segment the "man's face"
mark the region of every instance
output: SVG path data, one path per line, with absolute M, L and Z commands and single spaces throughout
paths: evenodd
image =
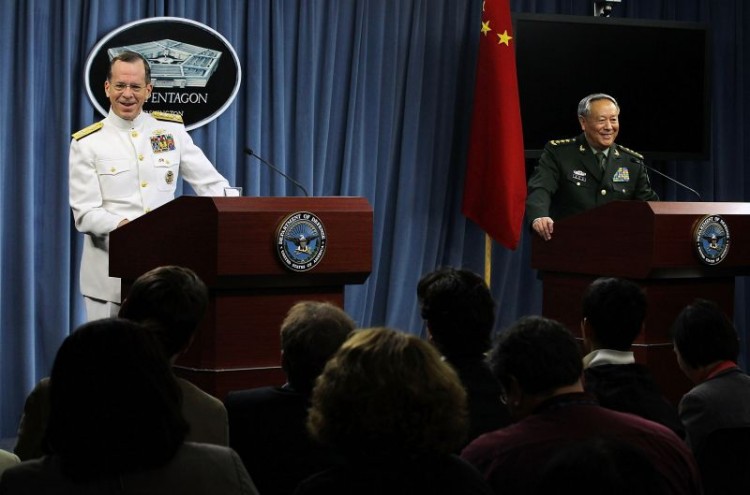
M 589 143 L 598 151 L 608 148 L 615 142 L 619 129 L 619 111 L 613 102 L 607 99 L 600 99 L 591 102 L 590 107 L 591 110 L 589 115 L 585 117 L 579 117 L 579 121 Z
M 124 120 L 132 120 L 139 115 L 145 102 L 151 94 L 152 84 L 146 84 L 145 68 L 142 61 L 138 60 L 132 63 L 117 60 L 112 67 L 111 80 L 105 81 L 105 93 L 110 101 L 113 112 Z

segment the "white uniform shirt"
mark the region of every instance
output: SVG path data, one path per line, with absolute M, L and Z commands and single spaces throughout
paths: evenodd
M 71 143 L 69 161 L 69 200 L 77 229 L 85 234 L 80 279 L 81 290 L 84 296 L 119 303 L 121 299 L 120 280 L 109 276 L 109 259 L 108 252 L 109 234 L 124 219 L 132 220 L 174 199 L 177 180 L 180 174 L 200 196 L 222 196 L 229 183 L 213 166 L 200 149 L 193 142 L 182 123 L 169 120 L 158 120 L 144 111 L 132 121 L 122 119 L 110 111 L 106 118 L 86 132 L 77 133 Z

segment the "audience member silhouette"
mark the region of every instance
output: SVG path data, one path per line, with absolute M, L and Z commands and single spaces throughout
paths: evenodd
M 540 472 L 534 490 L 534 495 L 546 495 L 562 492 L 561 487 L 575 487 L 575 495 L 599 495 L 603 493 L 610 495 L 661 495 L 669 493 L 662 477 L 643 452 L 634 446 L 621 440 L 605 437 L 594 437 L 573 442 L 563 447 L 551 457 Z
M 427 274 L 418 282 L 417 293 L 421 309 L 421 316 L 425 320 L 430 339 L 457 373 L 467 393 L 469 417 L 469 431 L 467 443 L 483 433 L 509 425 L 510 417 L 506 406 L 500 402 L 502 387 L 492 375 L 485 360 L 485 353 L 489 351 L 491 343 L 491 334 L 495 319 L 495 303 L 487 286 L 480 276 L 470 271 L 446 267 Z
M 417 337 L 383 328 L 356 331 L 329 362 L 314 389 L 308 425 L 315 438 L 341 452 L 345 463 L 317 474 L 302 482 L 295 493 L 299 495 L 376 494 L 442 495 L 487 494 L 492 493 L 478 472 L 452 453 L 464 442 L 467 429 L 466 394 L 454 370 L 444 362 L 433 346 Z
M 157 493 L 202 494 L 258 494 L 236 453 L 227 447 L 185 442 L 188 427 L 180 408 L 180 390 L 161 348 L 151 331 L 134 322 L 118 319 L 102 319 L 84 325 L 65 339 L 55 358 L 50 379 L 50 416 L 45 436 L 50 455 L 21 463 L 5 471 L 0 482 L 0 493 L 11 495 L 32 493 L 38 495 L 69 493 L 127 493 L 133 495 Z
M 643 329 L 647 308 L 646 298 L 639 286 L 629 280 L 614 278 L 600 278 L 589 286 L 583 298 L 583 317 L 581 328 L 585 348 L 589 353 L 583 357 L 585 390 L 595 395 L 602 406 L 615 410 L 632 413 L 667 426 L 682 438 L 686 435 L 676 409 L 662 394 L 647 366 L 635 362 L 631 346 Z
M 175 266 L 164 266 L 152 269 L 135 280 L 120 310 L 120 317 L 148 324 L 148 328 L 152 330 L 172 363 L 189 347 L 198 326 L 204 315 L 208 301 L 207 287 L 191 269 Z M 177 378 L 182 394 L 182 412 L 190 427 L 187 437 L 189 441 L 228 445 L 227 413 L 222 402 L 206 393 L 185 379 Z M 49 378 L 43 378 L 27 398 L 19 427 L 15 453 L 23 460 L 41 457 L 44 453 L 42 440 L 49 413 Z
M 697 385 L 680 400 L 679 413 L 687 431 L 687 441 L 695 453 L 699 451 L 702 443 L 710 432 L 720 428 L 745 426 L 750 427 L 750 378 L 736 364 L 739 351 L 739 339 L 733 324 L 715 303 L 705 300 L 698 300 L 682 310 L 674 322 L 672 330 L 674 349 L 679 366 L 690 380 Z
M 282 367 L 287 376 L 287 383 L 280 387 L 266 387 L 230 392 L 225 401 L 229 416 L 230 446 L 237 451 L 261 493 L 268 495 L 291 494 L 300 481 L 332 464 L 335 458 L 333 453 L 312 440 L 306 429 L 307 413 L 310 403 L 310 396 L 315 380 L 319 376 L 328 360 L 339 348 L 355 328 L 355 323 L 341 308 L 326 302 L 304 301 L 296 304 L 291 308 L 281 326 Z
M 119 317 L 142 323 L 156 323 L 150 326 L 172 364 L 189 348 L 192 343 L 198 328 L 205 315 L 209 300 L 207 287 L 194 271 L 188 268 L 171 265 L 155 268 L 138 277 L 131 287 L 120 309 Z M 222 401 L 205 392 L 187 380 L 178 377 L 177 382 L 181 389 L 183 400 L 182 412 L 190 427 L 186 440 L 227 446 L 229 442 L 227 412 Z
M 510 411 L 517 422 L 505 428 L 483 435 L 464 448 L 462 455 L 482 472 L 497 494 L 519 494 L 532 493 L 533 481 L 549 458 L 570 442 L 598 436 L 606 436 L 621 439 L 641 450 L 664 478 L 669 494 L 684 495 L 701 493 L 700 477 L 693 456 L 682 440 L 664 426 L 637 416 L 601 407 L 594 397 L 584 392 L 581 380 L 582 364 L 579 345 L 571 333 L 558 322 L 540 317 L 528 317 L 520 320 L 501 334 L 490 356 L 490 368 L 504 386 Z

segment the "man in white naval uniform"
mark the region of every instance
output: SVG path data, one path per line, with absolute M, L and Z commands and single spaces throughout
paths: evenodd
M 109 232 L 173 199 L 177 180 L 180 174 L 200 196 L 222 196 L 229 183 L 214 167 L 186 132 L 181 117 L 169 114 L 143 112 L 142 108 L 152 91 L 149 65 L 145 58 L 135 52 L 125 52 L 112 59 L 104 88 L 111 105 L 108 117 L 72 135 L 69 160 L 69 200 L 77 229 L 85 234 L 81 265 L 80 284 L 89 321 L 117 315 L 121 298 L 120 279 L 109 277 Z

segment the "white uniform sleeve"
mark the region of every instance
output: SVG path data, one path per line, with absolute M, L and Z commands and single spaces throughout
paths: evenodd
M 69 165 L 69 201 L 73 214 L 77 231 L 98 235 L 105 235 L 115 229 L 123 217 L 111 213 L 103 208 L 103 200 L 93 153 L 75 139 L 70 144 Z
M 180 130 L 182 146 L 180 161 L 180 172 L 182 176 L 193 188 L 198 195 L 203 196 L 224 196 L 224 187 L 229 187 L 229 183 L 214 167 L 199 147 L 195 145 L 192 139 L 183 126 L 180 126 Z

